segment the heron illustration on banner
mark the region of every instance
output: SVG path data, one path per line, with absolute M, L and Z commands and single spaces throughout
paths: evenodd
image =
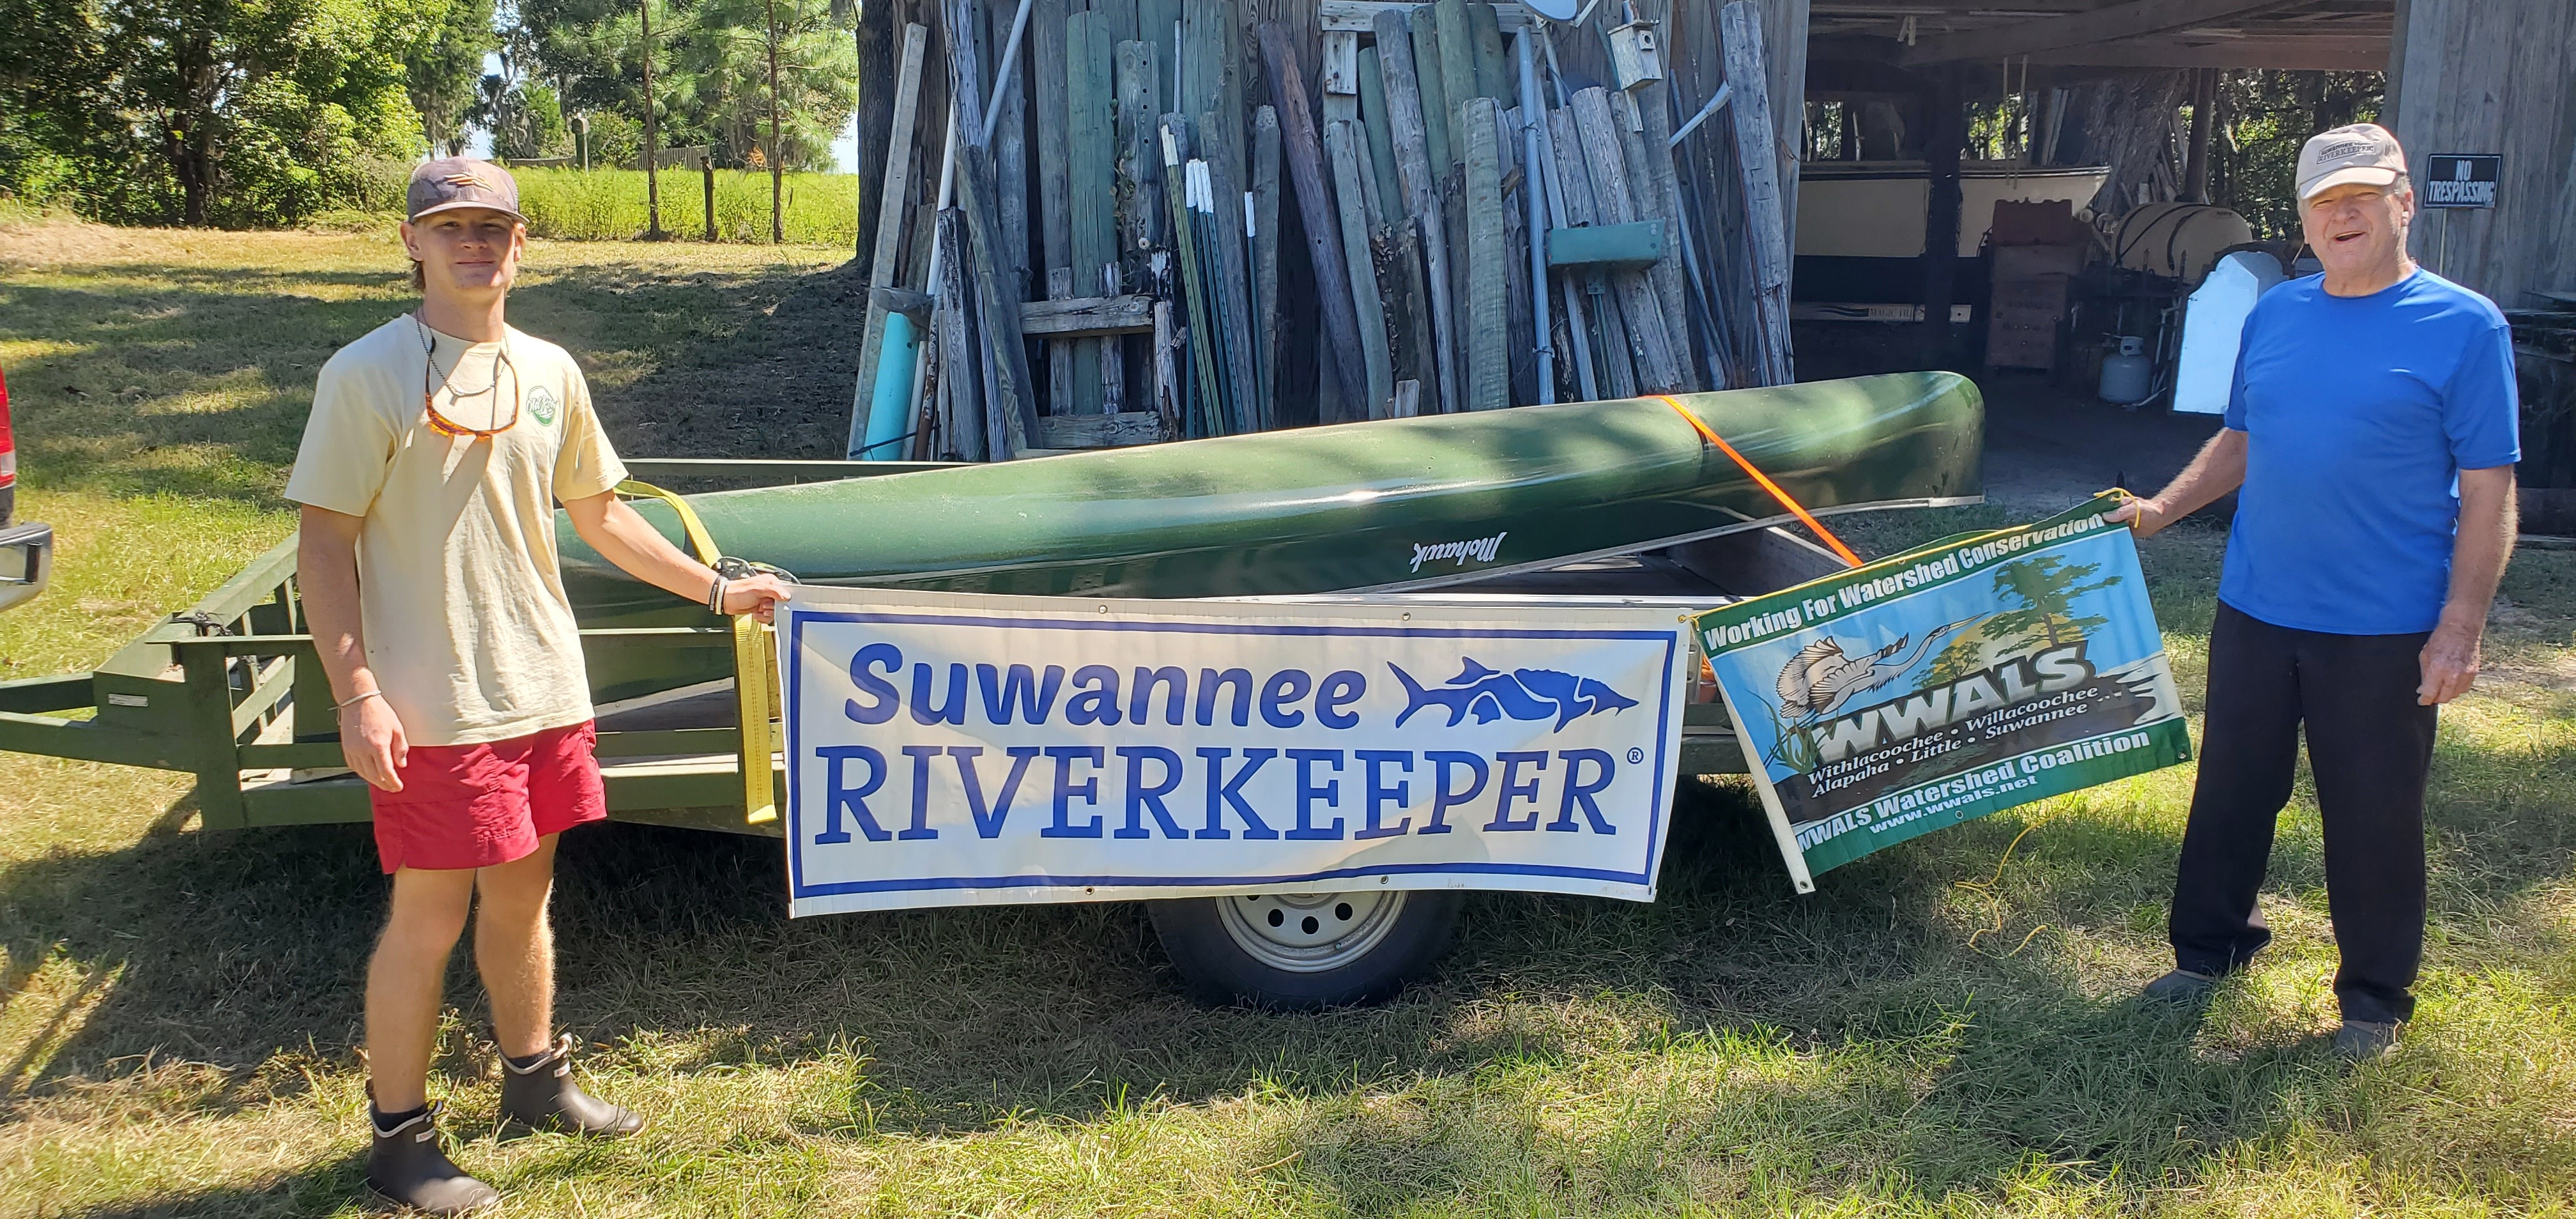
M 1846 653 L 1839 639 L 1828 637 L 1815 640 L 1798 651 L 1781 670 L 1775 686 L 1781 700 L 1781 712 L 1795 723 L 1808 723 L 1827 718 L 1857 695 L 1886 685 L 1910 670 L 1930 649 L 1952 634 L 1985 621 L 1986 615 L 1943 624 L 1928 630 L 1919 644 L 1899 658 L 1909 640 L 1904 636 L 1876 651 L 1855 656 Z

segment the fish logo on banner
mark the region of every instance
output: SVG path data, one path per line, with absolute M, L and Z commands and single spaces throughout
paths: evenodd
M 1687 620 L 1657 606 L 1470 606 L 1394 600 L 1321 603 L 1110 601 L 809 587 L 783 608 L 778 630 L 789 772 L 784 824 L 792 911 L 798 914 L 935 905 L 1373 889 L 1476 888 L 1652 898 L 1678 766 L 1684 691 L 1693 664 Z
M 1469 658 L 1465 658 L 1461 674 L 1436 688 L 1427 689 L 1401 668 L 1390 665 L 1406 691 L 1408 705 L 1393 720 L 1397 728 L 1426 706 L 1448 710 L 1447 726 L 1456 727 L 1470 714 L 1482 725 L 1504 716 L 1523 721 L 1543 721 L 1554 717 L 1558 731 L 1579 717 L 1628 709 L 1639 705 L 1601 681 L 1552 670 L 1522 668 L 1505 674 Z

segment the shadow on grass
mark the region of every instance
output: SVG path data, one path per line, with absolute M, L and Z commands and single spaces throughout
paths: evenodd
M 284 268 L 244 271 L 116 265 L 33 282 L 0 282 L 0 337 L 54 346 L 8 367 L 18 440 L 31 479 L 62 488 L 234 499 L 271 507 L 292 464 L 320 369 L 336 350 L 417 303 L 399 276 L 365 271 Z M 657 274 L 646 268 L 608 264 L 560 267 L 514 295 L 512 320 L 520 329 L 564 344 L 591 374 L 600 410 L 621 450 L 645 455 L 838 457 L 846 436 L 862 284 L 845 268 L 775 267 L 741 273 Z
M 579 832 L 565 845 L 557 906 L 563 1022 L 597 1040 L 636 1036 L 682 1073 L 792 1061 L 853 1043 L 868 1060 L 848 1114 L 820 1114 L 806 1133 L 970 1133 L 1007 1116 L 1089 1121 L 1141 1098 L 1215 1102 L 1258 1088 L 1308 1100 L 1277 1145 L 1301 1176 L 1365 1211 L 1450 1196 L 1470 1177 L 1482 1192 L 1659 1199 L 1650 1166 L 1695 1156 L 1777 1183 L 1848 1183 L 1853 1173 L 1898 1172 L 1909 1190 L 1996 1189 L 2037 1160 L 2108 1178 L 2189 1175 L 2213 1149 L 2266 1138 L 2309 1104 L 2316 1056 L 2286 1041 L 2212 1054 L 2191 1020 L 2083 992 L 2063 963 L 1975 949 L 1939 908 L 1958 876 L 1983 870 L 2018 828 L 2009 818 L 1973 824 L 1838 871 L 1818 896 L 1793 897 L 1745 790 L 1688 784 L 1656 904 L 1480 894 L 1440 975 L 1383 1007 L 1299 1016 L 1196 1008 L 1183 1000 L 1140 907 L 1126 904 L 935 910 L 790 922 L 781 915 L 776 843 L 620 824 Z M 292 1046 L 354 1068 L 360 978 L 385 891 L 364 827 L 152 837 L 116 853 L 41 858 L 0 872 L 0 938 L 18 962 L 56 955 L 117 976 L 58 1052 L 19 1086 L 94 1081 L 145 1055 L 208 1062 L 241 1074 Z M 2021 845 L 2016 903 L 2073 922 L 2112 923 L 2168 882 L 2169 834 L 2080 816 Z M 2445 799 L 2436 820 L 2481 850 L 2488 885 L 2524 889 L 2565 879 L 2565 845 L 2536 842 L 2513 808 Z M 1625 1098 L 1576 1130 L 1550 1114 L 1548 1099 L 1574 1078 Z M 342 1170 L 327 1166 L 232 1199 L 245 1209 L 347 1187 Z M 469 1028 L 485 1027 L 479 992 L 460 959 L 448 990 Z M 222 1113 L 257 1092 L 209 1086 L 182 1110 Z M 2313 849 L 2286 835 L 2275 875 L 2314 873 Z M 1559 1165 L 1567 1181 L 1482 1180 L 1515 1165 Z M 1686 1086 L 1657 1078 L 1677 1062 L 1718 1062 Z M 198 1196 L 111 1213 L 224 1208 Z M 2576 759 L 2562 749 L 2535 761 L 2565 772 Z M 451 1089 L 474 1073 L 451 1063 Z

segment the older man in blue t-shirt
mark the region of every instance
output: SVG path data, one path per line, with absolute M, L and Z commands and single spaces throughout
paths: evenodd
M 2414 201 L 2401 148 L 2384 128 L 2366 123 L 2327 131 L 2306 142 L 2296 173 L 2304 234 L 2325 272 L 2271 289 L 2246 321 L 2225 427 L 2162 493 L 2119 509 L 2141 538 L 2242 486 L 2224 563 L 2210 648 L 2205 737 L 2168 926 L 2177 968 L 2146 987 L 2151 998 L 2198 1001 L 2270 941 L 2257 901 L 2278 814 L 2290 796 L 2303 722 L 2324 825 L 2329 907 L 2342 962 L 2334 983 L 2344 1020 L 2333 1047 L 2350 1060 L 2388 1053 L 2412 1011 L 2426 907 L 2423 803 L 2439 705 L 2467 692 L 2475 679 L 2484 621 L 2513 542 L 2518 409 L 2509 328 L 2490 301 L 2416 266 L 2405 250 Z

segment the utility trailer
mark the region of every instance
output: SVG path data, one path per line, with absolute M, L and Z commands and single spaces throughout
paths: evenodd
M 820 584 L 929 592 L 1160 599 L 1366 596 L 1573 608 L 1611 604 L 1691 611 L 1792 586 L 1841 569 L 1834 555 L 1780 528 L 1784 499 L 1820 514 L 1977 502 L 1983 405 L 1973 385 L 1950 373 L 1915 373 L 1769 388 L 1390 420 L 982 465 L 799 461 L 631 460 L 636 477 L 683 495 L 714 537 Z M 365 785 L 343 768 L 331 696 L 304 623 L 290 538 L 198 603 L 141 635 L 92 672 L 0 683 L 0 749 L 193 773 L 204 827 L 217 830 L 365 821 Z M 612 818 L 673 827 L 778 836 L 784 772 L 775 744 L 776 702 L 755 722 L 735 710 L 775 687 L 768 650 L 705 611 L 635 582 L 591 553 L 558 514 L 558 540 L 598 717 L 597 750 Z M 1179 898 L 1148 903 L 1163 939 L 1191 987 L 1210 999 L 1302 1008 L 1383 997 L 1428 966 L 1447 942 L 1461 899 L 1457 890 L 1372 891 Z M 1721 705 L 1704 689 L 1685 705 L 1676 774 L 1742 773 L 1746 761 Z M 668 537 L 682 533 L 676 498 L 637 509 Z
M 221 830 L 362 822 L 370 817 L 364 784 L 343 768 L 332 701 L 301 611 L 291 536 L 195 604 L 148 630 L 93 671 L 0 683 L 0 750 L 193 773 L 203 828 Z M 1452 891 L 1372 892 L 1181 899 L 1150 903 L 1157 928 L 1192 988 L 1206 998 L 1311 1007 L 1381 997 L 1428 967 L 1445 945 L 1462 898 Z M 780 823 L 749 824 L 732 685 L 726 682 L 599 704 L 597 749 L 612 820 L 776 838 Z M 1602 558 L 1419 594 L 1444 599 L 1658 602 L 1697 609 L 1803 582 L 1841 566 L 1830 553 L 1776 527 L 1761 527 L 1634 556 Z M 685 492 L 879 476 L 936 466 L 877 462 L 633 460 L 635 475 Z M 592 666 L 624 652 L 703 653 L 728 664 L 733 632 L 715 625 L 583 628 L 581 640 Z M 1695 701 L 1686 712 L 1680 771 L 1684 774 L 1743 773 L 1745 762 L 1721 705 Z M 783 791 L 783 759 L 765 759 Z

